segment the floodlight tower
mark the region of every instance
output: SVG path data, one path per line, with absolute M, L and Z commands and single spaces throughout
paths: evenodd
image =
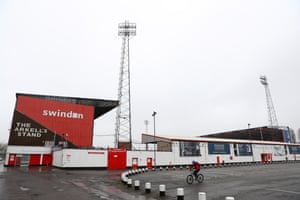
M 123 23 L 119 23 L 118 30 L 118 34 L 122 39 L 121 59 L 120 68 L 118 94 L 119 105 L 117 109 L 116 119 L 115 136 L 115 147 L 117 148 L 121 140 L 125 142 L 129 142 L 131 150 L 132 146 L 131 125 L 131 106 L 130 87 L 130 83 L 129 46 L 129 39 L 136 35 L 136 24 L 126 21 Z
M 275 111 L 272 100 L 270 90 L 268 86 L 268 84 L 266 76 L 260 76 L 260 81 L 263 86 L 264 86 L 266 95 L 267 107 L 268 111 L 268 115 L 269 125 L 273 127 L 278 127 L 278 123 Z

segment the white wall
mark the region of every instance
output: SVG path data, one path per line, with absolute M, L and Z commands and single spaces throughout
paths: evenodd
M 58 151 L 54 152 L 53 159 L 53 165 L 57 167 L 67 168 L 82 167 L 93 167 L 98 168 L 102 167 L 106 168 L 108 163 L 107 162 L 108 159 L 107 156 L 108 155 L 106 150 L 91 150 L 71 149 L 65 149 Z
M 28 146 L 17 146 L 9 145 L 7 148 L 6 154 L 5 165 L 8 165 L 9 155 L 10 154 L 51 154 L 52 152 L 51 147 L 46 147 Z
M 156 157 L 156 165 L 159 166 L 190 165 L 192 162 L 192 160 L 198 160 L 202 164 L 217 164 L 217 157 L 219 157 L 220 163 L 221 165 L 224 160 L 225 164 L 229 163 L 250 162 L 261 162 L 261 153 L 272 153 L 272 161 L 285 161 L 287 157 L 290 161 L 295 159 L 294 155 L 285 155 L 285 149 L 283 145 L 272 145 L 252 144 L 252 149 L 253 155 L 247 156 L 234 156 L 234 145 L 230 143 L 230 154 L 208 154 L 208 142 L 200 142 L 200 150 L 201 156 L 180 156 L 179 149 L 179 142 L 172 142 L 172 152 L 146 151 L 127 151 L 126 158 L 126 166 L 130 168 L 132 165 L 133 158 L 138 158 L 138 167 L 146 167 L 148 158 L 152 158 L 152 165 L 154 168 L 154 157 Z M 69 149 L 64 149 L 59 151 L 54 152 L 53 161 L 53 165 L 59 167 L 65 168 L 72 167 L 95 167 L 108 168 L 108 151 L 104 150 L 91 150 Z M 300 159 L 300 155 L 296 155 L 296 159 L 299 160 Z

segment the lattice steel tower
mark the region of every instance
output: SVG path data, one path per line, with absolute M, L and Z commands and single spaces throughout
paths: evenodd
M 278 127 L 278 123 L 275 111 L 272 100 L 270 90 L 268 86 L 268 84 L 266 76 L 260 76 L 260 81 L 263 86 L 264 86 L 266 95 L 267 107 L 268 111 L 268 115 L 269 125 L 273 127 Z
M 122 39 L 121 59 L 120 68 L 118 94 L 119 105 L 117 109 L 116 119 L 115 136 L 115 148 L 119 147 L 119 141 L 129 142 L 131 150 L 132 146 L 131 125 L 131 106 L 130 83 L 130 73 L 129 50 L 129 41 L 132 37 L 136 35 L 136 24 L 125 21 L 124 23 L 120 23 L 118 27 L 118 34 Z

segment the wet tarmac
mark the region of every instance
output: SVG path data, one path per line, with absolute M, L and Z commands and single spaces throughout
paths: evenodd
M 263 200 L 280 199 L 300 199 L 300 163 L 290 164 L 282 164 L 262 165 L 220 168 L 210 168 L 201 170 L 205 177 L 203 184 L 195 183 L 188 185 L 185 181 L 186 176 L 190 173 L 188 170 L 173 170 L 151 171 L 130 176 L 134 180 L 140 180 L 140 189 L 136 190 L 132 187 L 130 188 L 120 180 L 120 174 L 124 171 L 90 170 L 67 170 L 48 167 L 41 167 L 19 168 L 10 167 L 6 168 L 0 165 L 0 200 L 20 199 L 45 200 L 62 199 L 67 200 L 98 199 L 127 200 L 136 199 L 141 200 L 164 199 L 177 199 L 176 194 L 178 188 L 184 188 L 184 200 L 198 200 L 198 192 L 206 192 L 207 200 L 218 199 L 225 199 L 225 196 L 232 196 L 236 199 L 259 199 Z M 166 184 L 166 197 L 159 197 L 159 185 Z M 151 182 L 151 193 L 145 193 L 145 182 Z

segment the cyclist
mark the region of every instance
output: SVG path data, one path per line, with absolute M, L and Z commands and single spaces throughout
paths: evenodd
M 190 170 L 193 169 L 194 169 L 193 173 L 196 178 L 198 177 L 198 173 L 200 170 L 200 163 L 197 161 L 193 160 L 192 163 L 191 167 L 190 165 Z

